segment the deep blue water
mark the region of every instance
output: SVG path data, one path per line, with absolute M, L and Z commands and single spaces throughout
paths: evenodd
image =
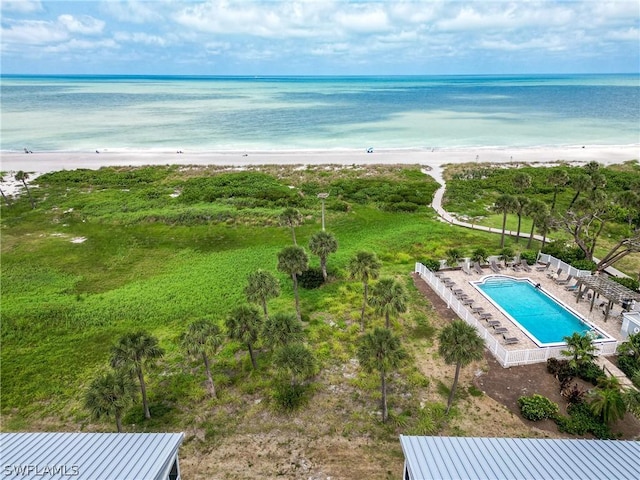
M 189 148 L 198 150 L 225 149 L 349 149 L 372 145 L 382 148 L 553 146 L 590 144 L 621 145 L 640 143 L 640 84 L 638 75 L 576 75 L 385 77 L 258 77 L 90 76 L 11 76 L 1 76 L 2 150 L 20 150 L 25 144 L 37 150 L 79 150 L 97 147 L 119 149 Z

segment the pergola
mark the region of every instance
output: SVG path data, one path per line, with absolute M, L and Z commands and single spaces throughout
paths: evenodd
M 608 319 L 610 311 L 614 304 L 619 304 L 622 306 L 628 305 L 633 300 L 640 301 L 640 295 L 626 287 L 604 276 L 599 275 L 597 276 L 587 276 L 578 278 L 578 291 L 576 303 L 583 297 L 588 290 L 592 290 L 594 293 L 591 298 L 590 311 L 594 310 L 593 309 L 596 297 L 602 296 L 608 300 L 606 304 L 604 322 Z

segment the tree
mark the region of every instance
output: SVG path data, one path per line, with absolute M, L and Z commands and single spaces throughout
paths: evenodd
M 462 254 L 459 249 L 455 248 L 449 248 L 446 253 L 446 257 L 447 265 L 452 268 L 457 267 L 458 263 L 462 257 Z
M 530 201 L 527 197 L 521 196 L 516 197 L 516 202 L 514 210 L 518 218 L 518 222 L 516 239 L 516 243 L 520 243 L 519 242 L 521 227 L 521 220 L 523 215 L 524 215 L 528 205 Z
M 208 385 L 208 390 L 211 397 L 216 398 L 216 392 L 215 386 L 211 372 L 210 361 L 210 357 L 214 356 L 223 342 L 223 335 L 218 325 L 206 319 L 201 319 L 190 324 L 185 335 L 184 333 L 181 340 L 182 348 L 190 355 L 196 357 L 200 356 L 205 366 Z
M 363 285 L 363 302 L 361 312 L 361 330 L 364 331 L 364 315 L 368 300 L 368 283 L 370 279 L 377 279 L 382 265 L 375 254 L 371 252 L 359 251 L 350 261 L 348 267 L 351 278 L 356 279 L 361 281 Z
M 304 381 L 311 377 L 315 374 L 316 366 L 316 362 L 312 352 L 301 343 L 291 343 L 280 348 L 276 353 L 273 361 L 274 365 L 278 370 L 280 374 L 286 376 L 291 386 L 299 385 Z
M 530 188 L 532 183 L 532 179 L 530 175 L 526 173 L 522 172 L 517 172 L 514 176 L 512 181 L 515 189 L 521 196 L 526 189 Z
M 84 404 L 95 419 L 99 419 L 104 416 L 109 417 L 114 416 L 116 421 L 117 430 L 118 434 L 122 432 L 122 415 L 134 400 L 136 386 L 131 376 L 128 372 L 121 370 L 117 370 L 101 375 L 92 381 L 86 393 Z
M 287 208 L 281 213 L 279 218 L 281 225 L 291 228 L 292 237 L 294 245 L 298 245 L 297 244 L 295 233 L 295 227 L 301 225 L 303 221 L 303 217 L 300 211 L 297 209 L 289 207 Z
M 622 386 L 616 377 L 610 376 L 608 377 L 603 377 L 598 380 L 598 386 L 589 392 L 588 399 L 591 410 L 597 416 L 606 424 L 610 424 L 623 418 L 627 410 L 622 391 Z
M 257 342 L 262 326 L 263 321 L 258 309 L 252 305 L 240 305 L 232 311 L 225 321 L 225 324 L 229 338 L 240 342 L 247 346 L 253 369 L 257 368 L 253 349 L 253 345 Z
M 379 281 L 373 286 L 371 294 L 370 303 L 375 309 L 377 314 L 385 316 L 385 324 L 386 328 L 390 328 L 390 315 L 395 315 L 406 312 L 407 308 L 408 296 L 405 289 L 401 283 L 391 278 L 384 278 Z
M 14 177 L 16 181 L 21 181 L 27 192 L 32 208 L 33 209 L 35 209 L 35 203 L 30 192 L 30 190 L 27 185 L 26 180 L 29 179 L 29 174 L 21 170 L 16 173 Z
M 629 254 L 633 253 L 640 252 L 640 228 L 630 237 L 624 238 L 615 245 L 609 251 L 599 262 L 596 268 L 599 273 L 604 270 Z
M 256 303 L 261 305 L 263 309 L 265 320 L 268 319 L 267 300 L 280 296 L 280 287 L 278 279 L 274 275 L 269 272 L 260 269 L 248 275 L 247 281 L 247 285 L 244 290 L 247 300 L 252 303 Z
M 315 255 L 319 257 L 323 276 L 325 283 L 327 280 L 327 271 L 326 264 L 328 255 L 336 252 L 338 248 L 338 244 L 334 235 L 325 231 L 320 231 L 312 236 L 309 243 L 309 250 Z
M 605 224 L 609 220 L 611 212 L 608 204 L 604 192 L 600 192 L 599 199 L 595 201 L 583 198 L 578 201 L 563 215 L 557 218 L 557 225 L 571 235 L 575 243 L 584 252 L 586 260 L 592 260 L 596 245 L 597 240 L 602 232 Z
M 525 209 L 524 214 L 530 217 L 532 220 L 531 228 L 527 245 L 527 249 L 531 248 L 532 243 L 536 226 L 540 225 L 544 223 L 544 216 L 549 216 L 549 210 L 546 204 L 539 200 L 535 199 L 528 202 Z
M 401 345 L 399 337 L 393 335 L 390 330 L 376 327 L 373 332 L 361 336 L 357 351 L 357 357 L 361 365 L 367 372 L 371 372 L 375 370 L 380 373 L 382 419 L 385 423 L 388 417 L 387 396 L 387 374 L 400 366 L 402 362 L 407 356 Z
M 504 194 L 497 198 L 493 207 L 493 210 L 499 213 L 503 213 L 502 232 L 500 245 L 500 249 L 504 247 L 504 239 L 505 235 L 507 214 L 513 212 L 517 205 L 517 201 L 515 197 L 511 195 Z
M 304 337 L 301 324 L 294 315 L 285 313 L 277 313 L 265 321 L 262 333 L 263 340 L 266 345 L 273 349 L 285 346 L 292 343 L 298 343 L 302 341 Z
M 301 316 L 299 300 L 298 283 L 297 276 L 308 269 L 308 256 L 302 247 L 296 246 L 289 246 L 280 251 L 277 256 L 278 258 L 277 269 L 282 272 L 291 276 L 293 283 L 296 311 L 298 321 L 301 321 Z
M 566 186 L 569 182 L 569 176 L 565 170 L 560 168 L 553 168 L 548 178 L 548 182 L 554 187 L 554 193 L 551 208 L 551 212 L 554 212 L 555 210 L 557 195 L 562 187 Z
M 143 366 L 150 366 L 158 359 L 164 355 L 163 349 L 159 346 L 157 337 L 143 331 L 138 331 L 132 333 L 126 334 L 120 338 L 116 345 L 112 347 L 111 358 L 111 367 L 118 369 L 123 369 L 127 371 L 131 374 L 137 376 L 141 391 L 145 418 L 150 419 L 151 415 L 149 410 L 145 383 L 143 371 Z
M 456 364 L 455 374 L 448 401 L 446 413 L 448 413 L 452 405 L 459 378 L 460 369 L 466 366 L 472 362 L 483 359 L 484 341 L 478 334 L 474 327 L 459 319 L 453 321 L 443 328 L 439 336 L 439 353 L 443 358 L 446 364 Z
M 582 334 L 575 332 L 570 336 L 564 337 L 564 340 L 567 344 L 567 349 L 561 351 L 561 354 L 565 356 L 570 357 L 569 364 L 573 369 L 578 369 L 583 365 L 592 362 L 595 357 L 596 348 L 592 341 L 592 337 L 588 333 Z
M 591 179 L 589 175 L 580 173 L 572 178 L 571 183 L 571 187 L 575 190 L 575 194 L 570 203 L 568 208 L 570 209 L 577 200 L 580 194 L 584 191 L 592 187 Z
M 0 193 L 5 202 L 7 206 L 9 206 L 11 205 L 9 200 L 2 189 L 0 189 Z M 5 181 L 4 176 L 0 174 L 0 182 L 4 182 Z
M 631 190 L 627 190 L 620 193 L 617 198 L 617 203 L 623 212 L 630 232 L 634 231 L 633 225 L 635 220 L 636 222 L 640 221 L 640 195 L 638 192 Z

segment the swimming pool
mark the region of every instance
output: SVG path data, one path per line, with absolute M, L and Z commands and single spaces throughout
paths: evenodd
M 529 279 L 517 279 L 505 276 L 489 276 L 478 282 L 472 282 L 473 286 L 498 309 L 523 330 L 523 332 L 539 346 L 552 346 L 564 344 L 564 337 L 569 336 L 576 332 L 581 333 L 592 332 L 595 338 L 603 340 L 610 338 L 606 333 L 581 318 L 574 312 L 554 298 L 548 293 L 539 288 Z

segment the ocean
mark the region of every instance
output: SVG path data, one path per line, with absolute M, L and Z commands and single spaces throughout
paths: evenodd
M 152 150 L 228 151 L 361 149 L 365 148 L 416 149 L 490 147 L 521 147 L 595 145 L 627 145 L 640 143 L 640 77 L 636 74 L 622 75 L 549 75 L 374 77 L 182 77 L 160 76 L 25 76 L 7 75 L 0 77 L 1 113 L 0 150 L 21 151 L 25 147 L 35 151 Z

